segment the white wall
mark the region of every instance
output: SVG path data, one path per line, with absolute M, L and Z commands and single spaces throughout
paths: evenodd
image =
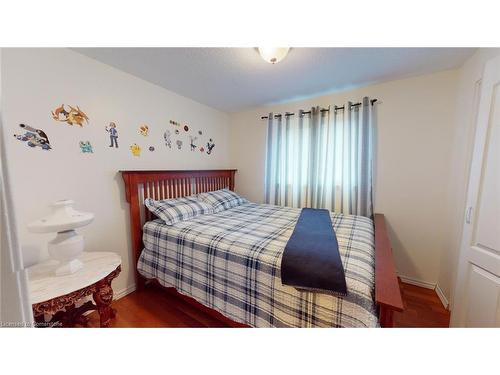
M 66 49 L 3 49 L 2 74 L 4 133 L 14 199 L 25 265 L 29 265 L 47 257 L 45 244 L 53 235 L 31 234 L 26 229 L 27 223 L 48 213 L 48 205 L 55 200 L 70 198 L 75 200 L 77 209 L 96 213 L 94 222 L 82 230 L 89 251 L 111 251 L 120 254 L 123 260 L 122 273 L 114 283 L 115 291 L 120 291 L 133 285 L 133 273 L 130 266 L 131 254 L 128 214 L 128 206 L 125 202 L 123 183 L 118 171 L 124 169 L 204 169 L 229 167 L 228 115 L 200 104 L 74 52 Z M 202 130 L 204 143 L 211 136 L 216 144 L 212 155 L 189 151 L 189 138 L 183 134 L 184 147 L 182 151 L 175 149 L 167 150 L 162 139 L 165 128 L 174 129 L 169 123 L 170 119 L 185 122 L 195 131 Z M 50 112 L 63 103 L 79 106 L 90 117 L 90 123 L 81 128 L 54 121 Z M 19 123 L 43 129 L 51 142 L 53 150 L 32 149 L 12 136 L 20 132 Z M 117 122 L 119 134 L 119 149 L 109 149 L 109 136 L 103 128 L 111 121 Z M 94 154 L 82 154 L 79 148 L 79 140 L 89 140 L 94 146 Z M 139 158 L 132 156 L 128 146 L 135 142 L 142 146 L 142 154 Z M 138 126 L 144 123 L 150 126 L 150 135 L 146 138 L 138 134 Z M 153 152 L 147 151 L 150 144 L 157 149 Z
M 231 115 L 230 139 L 232 165 L 237 168 L 236 190 L 253 201 L 262 202 L 264 198 L 264 181 L 266 121 L 259 118 L 271 111 L 276 112 L 291 111 L 297 113 L 298 109 L 318 105 L 341 104 L 348 100 L 358 101 L 365 95 L 381 100 L 378 109 L 378 136 L 377 141 L 378 155 L 375 186 L 375 211 L 386 214 L 398 269 L 403 276 L 432 284 L 437 284 L 441 254 L 447 240 L 444 236 L 448 233 L 446 204 L 455 113 L 455 102 L 458 71 L 453 70 L 365 87 L 351 91 L 301 101 L 266 107 Z
M 438 283 L 445 296 L 452 302 L 457 266 L 465 209 L 469 170 L 473 147 L 476 116 L 484 65 L 487 60 L 496 56 L 500 55 L 500 48 L 493 49 L 479 49 L 462 67 L 459 71 L 457 91 L 456 113 L 453 139 L 452 154 L 449 167 L 450 173 L 447 187 L 448 223 L 449 232 L 447 233 L 445 247 L 442 253 Z

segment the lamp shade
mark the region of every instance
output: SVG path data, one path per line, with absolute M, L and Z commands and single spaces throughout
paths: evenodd
M 84 226 L 90 223 L 94 218 L 94 214 L 90 213 L 76 211 L 73 208 L 74 201 L 70 200 L 62 200 L 54 202 L 52 205 L 52 213 L 29 224 L 28 225 L 28 229 L 32 232 L 39 233 L 62 232 Z
M 285 58 L 288 53 L 290 48 L 289 47 L 285 48 L 267 47 L 258 47 L 258 50 L 260 55 L 263 59 L 269 63 L 273 64 L 277 63 L 283 59 Z

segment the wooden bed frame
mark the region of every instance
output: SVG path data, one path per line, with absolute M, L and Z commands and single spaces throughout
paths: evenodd
M 162 170 L 120 171 L 125 184 L 125 191 L 126 199 L 129 204 L 131 233 L 134 264 L 137 290 L 143 288 L 147 280 L 137 272 L 137 262 L 144 247 L 142 241 L 142 228 L 144 223 L 152 218 L 150 213 L 143 204 L 145 198 L 164 199 L 182 197 L 198 193 L 226 188 L 234 191 L 235 169 L 228 169 L 224 170 Z M 375 301 L 378 308 L 380 326 L 385 327 L 393 327 L 393 312 L 404 310 L 390 242 L 385 221 L 384 214 L 375 214 L 374 220 L 375 230 Z M 245 325 L 233 321 L 218 312 L 203 305 L 191 298 L 176 292 L 174 288 L 167 288 L 169 291 L 225 324 L 234 327 L 245 327 Z

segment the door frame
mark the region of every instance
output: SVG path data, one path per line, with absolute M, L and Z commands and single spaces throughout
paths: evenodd
M 10 185 L 9 177 L 6 162 L 7 158 L 6 145 L 4 139 L 4 132 L 2 116 L 2 95 L 1 86 L 3 69 L 2 58 L 2 50 L 0 47 L 0 241 L 1 247 L 0 264 L 0 298 L 1 302 L 0 307 L 0 326 L 11 326 L 15 327 L 32 326 L 33 322 L 32 310 L 29 296 L 28 279 L 23 263 L 22 251 L 20 246 L 14 207 L 11 193 L 12 189 Z
M 468 183 L 466 200 L 463 215 L 463 219 L 462 233 L 458 258 L 455 285 L 453 296 L 453 306 L 450 323 L 450 327 L 458 327 L 462 324 L 466 308 L 464 299 L 465 298 L 467 275 L 467 269 L 469 262 L 468 252 L 472 242 L 474 231 L 474 225 L 477 219 L 478 206 L 476 207 L 481 189 L 481 180 L 483 172 L 483 166 L 487 151 L 486 145 L 489 129 L 489 117 L 492 111 L 488 111 L 488 115 L 484 114 L 482 110 L 483 101 L 489 99 L 482 96 L 485 91 L 485 82 L 484 78 L 489 70 L 500 66 L 500 56 L 489 59 L 485 64 L 480 81 L 480 91 L 478 101 L 475 108 L 474 139 L 472 155 L 468 172 Z M 491 102 L 492 96 L 490 99 L 487 103 Z

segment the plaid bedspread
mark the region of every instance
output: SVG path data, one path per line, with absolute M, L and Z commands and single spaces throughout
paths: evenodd
M 344 297 L 338 297 L 327 294 L 299 291 L 292 287 L 282 285 L 280 275 L 281 258 L 286 244 L 292 233 L 301 209 L 247 203 L 240 206 L 214 214 L 203 215 L 168 226 L 157 220 L 147 222 L 144 226 L 143 242 L 145 246 L 138 263 L 138 271 L 147 278 L 156 278 L 163 286 L 173 286 L 181 293 L 189 296 L 206 306 L 216 310 L 235 321 L 255 327 L 375 327 L 377 323 L 374 300 L 374 233 L 372 221 L 366 217 L 331 214 L 332 222 L 337 235 L 340 253 L 345 271 L 348 294 Z

